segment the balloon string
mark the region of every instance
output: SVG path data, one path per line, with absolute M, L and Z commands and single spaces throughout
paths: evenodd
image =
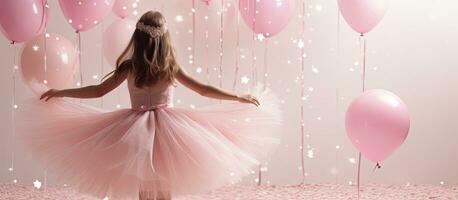
M 237 13 L 236 38 L 236 48 L 235 65 L 234 79 L 233 82 L 232 91 L 235 91 L 237 83 L 238 78 L 239 66 L 240 48 L 240 15 L 238 11 Z M 238 5 L 240 8 L 240 1 L 238 1 Z
M 254 86 L 255 85 L 257 81 L 256 78 L 257 80 L 256 74 L 257 76 L 256 61 L 255 49 L 256 47 L 256 33 L 255 35 L 256 29 L 256 7 L 257 1 L 253 1 L 254 7 L 252 11 L 253 11 L 253 15 L 252 24 L 253 29 L 254 29 L 252 33 L 252 44 L 253 44 L 251 53 L 252 59 L 252 86 Z M 250 10 L 249 8 L 248 10 Z
M 15 117 L 16 101 L 16 80 L 17 62 L 17 55 L 16 57 L 17 51 L 17 47 L 18 46 L 14 45 L 13 50 L 13 61 L 12 80 L 12 102 L 11 109 L 12 128 L 11 143 L 13 147 L 11 153 L 11 164 L 10 168 L 11 176 L 14 180 L 14 175 L 15 153 L 15 149 L 16 123 Z
M 45 29 L 45 33 L 43 37 L 44 41 L 44 73 L 45 71 L 44 75 L 44 79 L 47 80 L 47 39 L 46 26 Z M 47 84 L 47 81 L 44 81 L 45 84 Z
M 261 171 L 262 166 L 261 163 L 258 167 L 258 180 L 257 184 L 259 187 L 262 183 L 262 169 Z
M 209 51 L 209 45 L 208 40 L 209 36 L 208 23 L 208 16 L 205 16 L 205 41 L 206 51 L 206 55 L 208 55 Z M 210 76 L 209 61 L 207 60 L 205 74 L 206 72 L 206 78 L 208 85 L 210 82 Z
M 362 68 L 362 72 L 361 76 L 362 82 L 362 92 L 365 92 L 366 86 L 365 87 L 366 81 L 365 83 L 366 75 L 366 65 L 366 46 L 364 36 L 365 35 L 361 33 L 360 38 L 361 52 L 361 56 L 362 62 L 361 60 Z M 358 159 L 358 172 L 357 176 L 358 194 L 358 200 L 360 199 L 360 176 L 361 158 L 361 152 L 359 152 Z
M 361 56 L 362 72 L 361 76 L 362 82 L 362 91 L 365 92 L 366 88 L 366 44 L 365 39 L 363 34 L 361 34 L 360 38 L 361 52 Z
M 81 39 L 81 35 L 79 30 L 76 31 L 77 35 L 78 49 L 78 56 L 79 72 L 80 73 L 79 76 L 80 76 L 79 79 L 80 79 L 79 84 L 80 87 L 83 87 L 83 80 L 82 63 L 82 50 Z M 84 100 L 80 99 L 79 100 L 80 103 Z
M 252 36 L 252 49 L 251 53 L 252 59 L 252 87 L 255 87 L 257 80 L 257 76 L 256 57 L 256 51 L 255 53 L 256 47 L 256 33 L 255 35 L 256 29 L 256 9 L 257 1 L 253 1 L 253 12 L 252 25 L 253 29 Z M 260 170 L 262 166 L 262 164 L 260 164 L 258 170 L 258 181 L 257 185 L 260 186 L 261 184 L 262 171 Z M 250 10 L 250 8 L 247 9 Z
M 224 37 L 223 32 L 224 25 L 223 21 L 224 17 L 224 0 L 221 0 L 221 7 L 220 24 L 220 51 L 219 68 L 219 73 L 218 77 L 219 81 L 219 86 L 221 89 L 223 85 L 222 81 L 223 67 L 223 58 L 224 48 L 223 41 Z
M 192 40 L 192 60 L 193 68 L 195 68 L 195 60 L 196 54 L 195 56 L 196 40 L 196 13 L 195 4 L 195 0 L 192 0 L 192 33 L 193 33 Z
M 335 70 L 337 76 L 335 77 L 336 79 L 336 93 L 335 98 L 336 96 L 335 103 L 335 117 L 336 115 L 335 126 L 336 130 L 339 130 L 339 123 L 337 119 L 339 119 L 339 100 L 340 96 L 339 89 L 340 84 L 339 83 L 339 78 L 338 78 L 340 62 L 340 48 L 341 44 L 340 39 L 340 25 L 341 21 L 340 16 L 340 9 L 338 5 L 337 6 L 337 25 L 336 29 L 337 37 L 336 36 L 337 45 L 336 49 L 337 53 L 336 65 L 338 69 Z M 335 157 L 335 161 L 336 171 L 338 167 L 338 149 L 337 149 Z M 337 185 L 338 179 L 338 173 L 336 173 L 335 176 L 335 182 Z M 340 132 L 336 131 L 337 135 L 338 134 Z
M 264 46 L 264 67 L 263 84 L 263 90 L 266 90 L 267 86 L 268 70 L 267 56 L 268 52 L 268 40 L 266 39 L 264 43 L 265 43 Z
M 304 151 L 305 129 L 304 104 L 305 88 L 305 47 L 301 47 L 301 71 L 300 75 L 301 85 L 301 95 L 300 99 L 301 105 L 300 112 L 300 116 L 301 122 L 300 120 L 301 132 L 301 142 L 300 146 L 301 154 L 301 185 L 305 183 L 305 159 L 304 161 L 305 153 Z M 302 17 L 301 28 L 302 40 L 306 39 L 305 38 L 305 18 L 306 0 L 303 0 L 302 5 Z
M 338 60 L 340 56 L 340 44 L 341 46 L 340 37 L 340 31 L 341 33 L 340 28 L 341 20 L 340 13 L 340 9 L 337 5 L 337 26 L 336 30 L 337 34 L 337 50 Z
M 359 200 L 360 198 L 360 176 L 361 160 L 361 152 L 359 152 L 358 157 L 358 161 L 357 176 L 357 191 L 358 189 L 357 195 L 357 199 Z
M 100 80 L 102 80 L 102 78 L 104 75 L 104 65 L 103 48 L 101 44 L 100 48 L 101 46 L 100 53 L 100 64 L 101 66 L 100 71 L 101 69 L 100 74 Z M 104 25 L 103 21 L 100 25 L 100 31 L 103 38 Z M 100 99 L 100 107 L 103 108 L 104 106 L 104 99 L 103 95 Z
M 82 63 L 82 53 L 81 36 L 80 31 L 75 32 L 77 33 L 78 49 L 78 61 L 80 68 L 80 87 L 84 86 L 83 85 L 83 80 Z
M 46 192 L 47 186 L 47 170 L 45 170 L 44 173 L 44 184 L 43 185 L 45 186 L 43 187 L 45 192 Z

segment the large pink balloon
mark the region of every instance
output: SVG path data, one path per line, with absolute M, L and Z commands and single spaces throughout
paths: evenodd
M 126 19 L 119 19 L 111 24 L 104 32 L 103 35 L 102 48 L 104 56 L 108 62 L 110 64 L 114 67 L 117 59 L 127 46 L 135 30 L 136 22 L 132 20 Z
M 347 134 L 353 144 L 365 157 L 374 162 L 379 162 L 383 160 L 387 157 L 403 143 L 408 134 L 410 126 L 410 120 L 409 113 L 406 106 L 401 99 L 391 92 L 384 90 L 369 90 L 353 101 L 347 111 L 346 116 L 346 126 Z
M 114 6 L 113 7 L 113 11 L 117 16 L 121 18 L 125 18 L 130 15 L 133 14 L 138 5 L 139 0 L 115 0 Z
M 103 20 L 111 11 L 113 7 L 114 0 L 59 0 L 59 4 L 66 18 L 68 23 L 77 31 L 85 31 L 90 29 L 95 26 Z
M 270 37 L 275 35 L 281 31 L 288 23 L 291 17 L 294 12 L 293 0 L 264 0 L 260 1 L 256 0 L 239 0 L 239 10 L 243 19 L 250 28 L 257 34 L 262 34 L 266 37 Z
M 44 83 L 51 88 L 61 89 L 75 86 L 75 74 L 78 70 L 77 52 L 75 48 L 69 40 L 57 34 L 48 33 L 46 36 L 46 48 L 44 44 L 44 36 L 43 34 L 36 37 L 24 44 L 20 58 L 20 65 L 23 78 L 26 84 L 30 86 L 32 90 L 37 89 L 33 85 L 36 83 Z M 47 58 L 46 67 L 45 66 L 45 54 Z M 37 93 L 41 91 L 33 91 Z
M 0 8 L 0 29 L 3 34 L 10 40 L 14 42 L 23 42 L 27 41 L 40 34 L 44 31 L 47 18 L 46 0 L 2 0 Z
M 388 0 L 338 0 L 339 9 L 344 18 L 349 25 L 357 32 L 361 34 L 365 34 L 374 28 L 381 20 L 385 14 L 388 7 Z

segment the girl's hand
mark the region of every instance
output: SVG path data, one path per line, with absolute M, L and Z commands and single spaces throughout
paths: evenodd
M 55 89 L 51 89 L 41 95 L 40 100 L 42 99 L 46 99 L 44 100 L 47 101 L 51 99 L 52 98 L 56 97 L 60 97 L 64 96 L 60 93 L 60 91 Z
M 257 98 L 251 95 L 241 95 L 243 96 L 238 96 L 238 101 L 244 103 L 250 103 L 256 105 L 254 106 L 259 106 L 260 104 Z

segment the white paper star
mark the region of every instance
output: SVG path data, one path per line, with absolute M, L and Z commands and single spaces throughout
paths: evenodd
M 39 180 L 35 180 L 33 183 L 33 185 L 36 189 L 40 189 L 42 184 Z
M 250 79 L 246 76 L 242 76 L 244 77 L 241 77 L 241 83 L 243 84 L 247 84 L 248 83 Z

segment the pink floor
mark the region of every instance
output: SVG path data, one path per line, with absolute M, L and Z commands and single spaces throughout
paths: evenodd
M 259 187 L 251 186 L 236 186 L 223 188 L 204 195 L 180 197 L 174 198 L 174 200 L 270 200 L 275 200 L 284 199 L 293 200 L 297 199 L 304 200 L 349 200 L 356 199 L 356 190 L 355 186 L 327 184 L 312 184 L 299 187 L 295 186 L 263 186 Z M 390 185 L 366 185 L 362 188 L 361 199 L 370 200 L 458 200 L 458 186 L 418 186 L 412 185 L 408 186 Z M 38 190 L 34 188 L 11 184 L 0 184 L 0 200 L 27 200 L 31 199 L 36 200 L 49 200 L 53 199 L 66 200 L 96 200 L 93 198 L 78 194 L 69 187 L 48 187 L 45 192 L 43 189 Z

